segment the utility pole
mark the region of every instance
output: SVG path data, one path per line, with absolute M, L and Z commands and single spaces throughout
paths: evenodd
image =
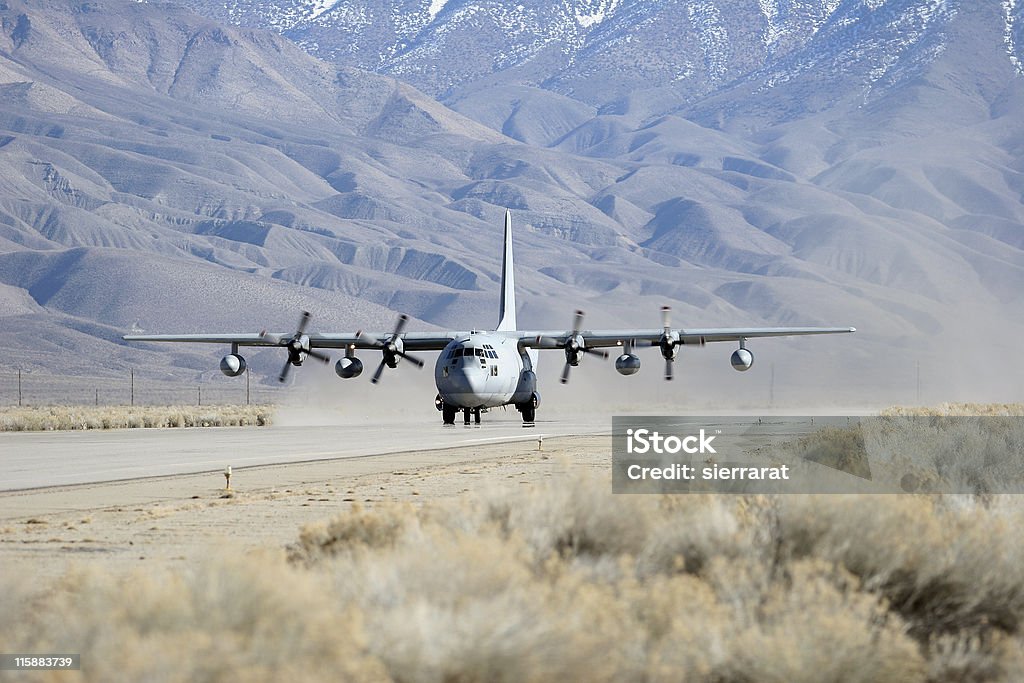
M 95 389 L 95 405 L 98 406 L 98 389 L 99 388 Z
M 130 370 L 130 405 L 134 407 L 134 370 L 132 367 Z
M 197 395 L 198 393 L 197 405 L 200 406 L 202 405 L 201 388 L 201 386 L 197 386 Z
M 20 367 L 18 370 L 18 404 L 21 408 L 23 399 L 22 392 L 22 371 Z

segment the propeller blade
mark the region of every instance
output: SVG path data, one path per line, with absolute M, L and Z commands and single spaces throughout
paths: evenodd
M 268 333 L 264 330 L 260 332 L 260 337 L 268 341 L 274 345 L 281 345 L 282 339 L 280 335 Z
M 607 359 L 609 354 L 605 351 L 599 349 L 595 349 L 587 347 L 582 347 L 581 350 L 586 353 L 601 357 L 603 359 Z
M 547 337 L 538 336 L 535 340 L 535 346 L 538 348 L 563 348 L 562 344 L 558 343 L 557 340 Z
M 400 335 L 406 326 L 409 320 L 409 316 L 405 314 L 401 314 L 392 337 L 393 339 L 397 339 Z
M 311 313 L 307 311 L 303 311 L 301 316 L 296 334 L 297 337 L 303 334 L 311 318 Z
M 285 382 L 289 374 L 291 367 L 290 361 L 286 361 L 279 375 L 279 382 Z
M 673 378 L 673 361 L 670 359 L 665 359 L 665 380 L 670 382 Z
M 401 357 L 417 366 L 418 368 L 422 368 L 424 365 L 423 361 L 413 356 L 411 356 L 403 352 L 395 354 Z
M 568 362 L 564 366 L 563 371 L 561 375 L 560 381 L 563 385 L 568 383 L 571 366 Z
M 661 311 L 662 327 L 667 331 L 671 329 L 670 317 L 671 309 L 668 305 L 661 307 Z
M 371 384 L 377 384 L 380 380 L 380 379 L 385 367 L 385 362 L 383 359 L 378 366 L 371 380 Z
M 574 316 L 572 336 L 575 337 L 580 331 L 584 317 L 584 312 L 581 310 L 576 310 Z
M 307 356 L 315 359 L 320 361 L 324 363 L 330 363 L 331 359 L 328 355 L 315 350 L 311 350 L 307 352 Z

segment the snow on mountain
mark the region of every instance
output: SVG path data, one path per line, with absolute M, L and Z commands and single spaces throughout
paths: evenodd
M 859 7 L 852 3 L 833 14 L 827 26 L 810 41 L 807 48 L 783 60 L 773 68 L 767 67 L 765 82 L 769 87 L 794 79 L 803 73 L 812 71 L 833 76 L 857 69 L 866 70 L 861 81 L 864 97 L 868 97 L 876 83 L 890 75 L 893 68 L 901 64 L 909 53 L 916 52 L 911 58 L 919 64 L 929 63 L 944 50 L 944 26 L 959 11 L 958 3 L 941 0 L 868 0 Z
M 44 364 L 34 338 L 92 349 L 68 367 L 180 363 L 187 368 L 208 367 L 200 349 L 175 356 L 116 345 L 118 332 L 134 324 L 156 331 L 287 326 L 302 307 L 331 312 L 323 326 L 387 328 L 399 310 L 444 328 L 482 324 L 493 312 L 503 209 L 514 209 L 524 319 L 537 328 L 562 326 L 576 304 L 595 311 L 594 326 L 654 325 L 658 305 L 671 304 L 684 324 L 855 324 L 861 329 L 854 342 L 780 345 L 774 359 L 813 386 L 858 382 L 870 397 L 919 361 L 979 384 L 1021 386 L 1005 364 L 1020 336 L 1024 282 L 1024 80 L 1020 77 L 1021 5 L 1000 0 L 526 0 L 510 5 L 471 0 L 337 0 L 186 0 L 202 17 L 174 5 L 107 0 L 3 0 L 0 4 L 0 277 L 0 338 L 13 361 Z M 218 19 L 278 32 L 223 26 Z M 680 386 L 700 396 L 703 386 L 688 381 Z M 402 80 L 427 88 L 440 102 Z
M 964 0 L 636 0 L 521 0 L 516 3 L 496 3 L 483 0 L 402 0 L 386 3 L 379 0 L 182 0 L 198 12 L 234 23 L 277 30 L 322 59 L 397 76 L 446 101 L 454 101 L 481 85 L 498 83 L 541 87 L 600 107 L 642 88 L 667 87 L 683 100 L 692 101 L 739 80 L 759 77 L 766 88 L 785 83 L 809 71 L 827 72 L 867 66 L 856 86 L 867 95 L 918 65 L 935 59 L 944 48 L 944 27 L 956 14 Z M 1000 2 L 1005 16 L 1004 41 L 1013 60 L 1018 48 L 1016 0 L 986 0 Z
M 1004 14 L 1004 24 L 1003 39 L 1007 54 L 1019 75 L 1024 75 L 1024 70 L 1022 66 L 1019 49 L 1020 42 L 1021 10 L 1016 0 L 1001 0 Z

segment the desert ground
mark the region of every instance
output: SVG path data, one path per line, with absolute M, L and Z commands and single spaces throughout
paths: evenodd
M 222 471 L 3 492 L 0 500 L 0 639 L 6 652 L 82 654 L 82 672 L 0 672 L 0 681 L 276 681 L 558 681 L 1013 681 L 1024 668 L 1024 548 L 1024 508 L 1017 495 L 612 495 L 609 472 L 611 438 L 607 433 L 471 443 L 460 447 L 236 468 L 228 491 Z
M 482 493 L 509 485 L 528 487 L 570 469 L 607 470 L 611 447 L 608 436 L 546 438 L 541 449 L 533 436 L 511 443 L 490 443 L 467 447 L 233 470 L 230 491 L 222 471 L 0 493 L 0 562 L 14 573 L 29 572 L 39 576 L 57 577 L 77 566 L 92 564 L 122 568 L 157 562 L 185 565 L 228 547 L 239 553 L 266 547 L 282 548 L 296 540 L 303 526 L 323 521 L 358 505 L 366 509 L 382 503 L 414 503 L 445 500 L 469 492 Z

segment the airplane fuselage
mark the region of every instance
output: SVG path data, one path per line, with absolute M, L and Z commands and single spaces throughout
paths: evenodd
M 536 360 L 536 350 L 519 348 L 518 339 L 500 332 L 473 332 L 449 343 L 438 356 L 435 366 L 435 381 L 440 399 L 452 409 L 475 409 L 490 408 L 529 401 L 536 390 L 536 380 L 533 370 Z

